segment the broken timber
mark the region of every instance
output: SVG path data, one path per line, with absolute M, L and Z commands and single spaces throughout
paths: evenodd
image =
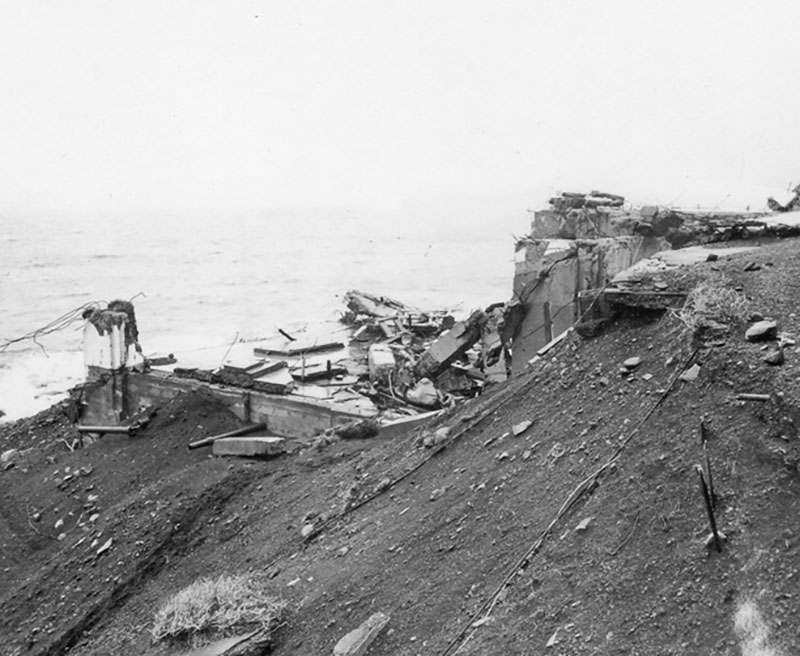
M 291 357 L 294 356 L 301 356 L 305 354 L 328 351 L 337 350 L 344 348 L 344 343 L 337 341 L 331 341 L 329 342 L 322 342 L 310 344 L 302 344 L 298 345 L 294 342 L 284 347 L 258 347 L 254 348 L 254 355 L 258 357 L 263 357 L 273 355 L 278 355 Z

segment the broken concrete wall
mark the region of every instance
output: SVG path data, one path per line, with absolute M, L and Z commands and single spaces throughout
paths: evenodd
M 83 338 L 84 360 L 87 367 L 98 367 L 110 370 L 115 370 L 125 366 L 128 361 L 128 346 L 125 339 L 126 316 L 122 313 L 103 311 L 103 315 L 109 317 L 108 325 L 104 327 L 87 320 L 85 325 Z
M 514 297 L 524 304 L 525 314 L 512 342 L 512 372 L 521 371 L 540 348 L 574 324 L 580 315 L 578 296 L 581 291 L 602 288 L 610 278 L 638 261 L 668 247 L 663 239 L 629 235 L 612 238 L 588 239 L 543 239 L 529 238 L 519 242 L 515 260 Z
M 123 423 L 141 408 L 162 406 L 182 392 L 205 388 L 245 422 L 265 422 L 271 434 L 286 437 L 309 438 L 337 425 L 372 414 L 367 413 L 363 415 L 340 411 L 314 399 L 272 395 L 251 390 L 221 387 L 190 379 L 185 379 L 167 375 L 143 374 L 123 370 L 103 377 L 87 388 L 85 400 L 87 404 L 81 423 L 85 425 L 116 425 Z

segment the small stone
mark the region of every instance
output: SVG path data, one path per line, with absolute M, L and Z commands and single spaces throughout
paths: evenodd
M 525 450 L 522 455 L 522 457 L 523 461 L 527 461 L 531 456 L 532 455 L 532 451 L 530 450 Z
M 546 644 L 546 648 L 549 648 L 554 646 L 559 643 L 558 636 L 559 629 L 556 629 L 556 630 L 549 639 L 547 643 Z
M 653 378 L 653 374 L 647 373 L 646 373 L 642 375 L 642 379 L 645 381 L 649 381 Z
M 753 312 L 748 318 L 748 322 L 755 323 L 753 322 L 758 322 L 764 320 L 764 315 L 760 313 L 756 312 Z
M 709 253 L 707 256 L 706 261 L 710 262 L 715 261 L 717 261 L 719 257 L 718 254 L 714 253 Z
M 60 518 L 55 522 L 54 529 L 58 529 L 64 525 L 64 521 L 63 518 Z
M 0 455 L 0 464 L 4 465 L 14 460 L 18 457 L 19 453 L 17 449 L 12 448 L 5 451 Z
M 446 491 L 446 487 L 444 487 L 440 488 L 434 489 L 429 498 L 430 501 L 434 501 L 441 497 Z
M 642 361 L 640 357 L 631 357 L 624 361 L 623 365 L 628 371 L 632 370 L 636 368 L 640 365 Z
M 423 446 L 427 448 L 432 448 L 446 442 L 450 432 L 450 427 L 444 427 L 437 430 L 432 434 L 427 434 L 423 439 Z
M 342 557 L 346 556 L 349 551 L 349 547 L 347 546 L 343 546 L 337 551 L 337 555 L 338 557 Z
M 746 340 L 752 342 L 773 340 L 777 335 L 777 322 L 773 320 L 763 320 L 755 323 L 748 328 L 745 334 Z
M 693 364 L 690 368 L 683 372 L 679 377 L 679 379 L 685 382 L 692 382 L 698 379 L 701 369 L 698 364 Z
M 532 427 L 533 421 L 527 420 L 517 424 L 512 427 L 512 433 L 516 436 L 518 436 L 525 432 L 531 425 Z
M 504 451 L 496 457 L 499 460 L 505 460 L 509 458 L 510 454 L 506 451 Z
M 785 357 L 783 348 L 778 348 L 769 351 L 763 358 L 764 362 L 768 364 L 768 365 L 777 366 L 783 365 L 785 361 Z
M 305 538 L 309 537 L 314 531 L 315 526 L 311 523 L 307 523 L 309 524 L 304 525 L 302 529 L 301 530 L 301 535 L 304 539 Z
M 493 617 L 488 615 L 487 615 L 478 620 L 472 624 L 472 628 L 478 628 L 484 625 L 493 621 Z
M 760 270 L 762 266 L 754 262 L 750 262 L 745 265 L 745 266 L 743 270 L 746 272 L 755 271 Z
M 106 551 L 111 547 L 113 542 L 113 538 L 110 538 L 98 548 L 97 553 L 98 556 L 105 552 Z
M 595 517 L 591 516 L 585 518 L 576 526 L 575 531 L 580 532 L 586 531 L 591 523 Z

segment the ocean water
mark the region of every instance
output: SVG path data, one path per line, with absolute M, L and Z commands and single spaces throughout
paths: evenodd
M 0 344 L 43 327 L 86 302 L 133 299 L 144 354 L 219 347 L 233 341 L 274 336 L 278 327 L 293 331 L 338 318 L 344 308 L 341 297 L 350 288 L 390 296 L 423 309 L 450 308 L 461 314 L 510 298 L 513 273 L 513 234 L 524 231 L 525 216 L 508 226 L 492 217 L 472 219 L 383 216 L 331 212 L 327 214 L 287 213 L 261 217 L 149 218 L 21 221 L 0 216 Z M 52 404 L 84 378 L 81 339 L 81 320 L 56 333 L 13 344 L 0 354 L 0 408 L 6 421 L 29 415 Z

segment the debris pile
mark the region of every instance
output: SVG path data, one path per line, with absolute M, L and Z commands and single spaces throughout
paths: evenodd
M 774 212 L 788 212 L 800 210 L 800 185 L 796 185 L 791 191 L 791 194 L 787 194 L 785 198 L 776 199 L 775 197 L 770 197 L 767 199 L 767 203 L 770 210 Z
M 459 398 L 468 398 L 479 394 L 487 383 L 504 380 L 507 375 L 508 352 L 500 336 L 503 324 L 503 304 L 496 304 L 485 310 L 476 310 L 466 320 L 457 321 L 445 310 L 424 312 L 389 298 L 351 290 L 344 297 L 348 310 L 341 320 L 354 329 L 352 348 L 366 353 L 367 375 L 356 388 L 383 408 L 409 406 L 429 410 L 449 405 Z
M 594 190 L 587 194 L 583 193 L 563 192 L 559 196 L 554 197 L 549 200 L 550 205 L 557 211 L 562 211 L 570 209 L 592 208 L 605 207 L 622 207 L 625 200 L 623 196 Z

